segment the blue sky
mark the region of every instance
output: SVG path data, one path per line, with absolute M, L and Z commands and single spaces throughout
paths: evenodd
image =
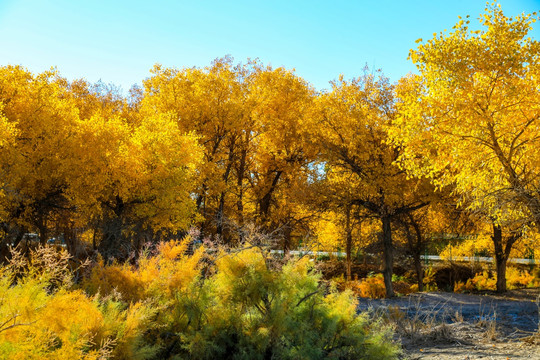
M 382 70 L 393 81 L 413 70 L 415 66 L 407 59 L 408 51 L 416 46 L 415 40 L 419 38 L 429 39 L 434 32 L 451 28 L 458 20 L 458 15 L 470 15 L 475 20 L 484 10 L 485 0 L 426 1 L 386 0 L 346 1 L 254 1 L 173 1 L 31 0 L 0 0 L 0 65 L 20 64 L 35 72 L 41 72 L 55 65 L 62 75 L 70 79 L 85 78 L 92 82 L 99 80 L 121 86 L 124 90 L 148 77 L 150 68 L 157 62 L 169 67 L 207 66 L 213 59 L 229 54 L 238 62 L 243 62 L 248 58 L 257 58 L 276 67 L 295 68 L 297 73 L 319 89 L 328 88 L 328 82 L 342 73 L 348 78 L 360 75 L 365 64 Z M 509 16 L 540 10 L 540 0 L 499 0 L 504 12 Z M 540 22 L 531 35 L 540 40 Z

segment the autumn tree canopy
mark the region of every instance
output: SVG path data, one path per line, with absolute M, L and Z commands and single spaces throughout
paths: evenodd
M 537 18 L 536 14 L 522 15 L 512 18 L 505 17 L 499 5 L 491 5 L 480 18 L 481 30 L 468 29 L 469 20 L 461 19 L 450 33 L 442 32 L 420 45 L 410 53 L 410 58 L 417 66 L 419 74 L 404 77 L 398 85 L 399 113 L 391 131 L 394 142 L 404 148 L 398 162 L 413 175 L 429 178 L 438 187 L 451 186 L 461 197 L 461 202 L 465 207 L 482 212 L 493 223 L 497 263 L 504 268 L 513 244 L 518 240 L 524 227 L 538 224 L 540 219 L 540 161 L 538 149 L 540 142 L 540 99 L 538 95 L 540 67 L 540 43 L 527 36 Z M 510 233 L 503 238 L 501 226 Z
M 145 244 L 182 236 L 191 226 L 199 229 L 199 239 L 214 238 L 230 245 L 242 241 L 242 228 L 252 224 L 281 238 L 271 245 L 286 251 L 319 237 L 326 242 L 345 244 L 350 271 L 352 245 L 376 241 L 384 248 L 384 277 L 388 297 L 393 295 L 391 279 L 395 244 L 406 244 L 413 256 L 420 284 L 422 276 L 420 254 L 434 232 L 453 231 L 439 225 L 458 206 L 464 224 L 471 220 L 483 235 L 489 228 L 500 281 L 500 290 L 504 290 L 504 271 L 508 257 L 520 240 L 532 248 L 540 228 L 540 43 L 528 36 L 538 16 L 534 14 L 506 17 L 498 5 L 492 3 L 480 17 L 480 30 L 470 29 L 468 17 L 459 21 L 450 32 L 442 31 L 409 52 L 418 70 L 393 84 L 381 74 L 364 69 L 361 77 L 332 81 L 330 91 L 317 92 L 311 84 L 291 70 L 269 66 L 255 59 L 236 64 L 230 56 L 219 58 L 206 67 L 167 68 L 156 64 L 141 88 L 133 87 L 127 95 L 114 85 L 64 79 L 55 69 L 36 75 L 20 66 L 0 66 L 0 222 L 1 252 L 30 234 L 44 243 L 54 237 L 64 237 L 69 250 L 76 254 L 81 244 L 101 253 L 106 260 L 123 259 L 139 253 Z
M 333 85 L 332 92 L 319 96 L 319 117 L 312 127 L 323 158 L 326 162 L 328 183 L 344 203 L 342 207 L 346 209 L 353 205 L 360 206 L 380 221 L 385 264 L 383 271 L 387 295 L 393 296 L 392 284 L 393 252 L 392 224 L 398 216 L 415 211 L 427 205 L 432 189 L 428 182 L 412 178 L 393 163 L 398 159 L 400 149 L 387 142 L 386 128 L 394 119 L 393 89 L 386 78 L 367 74 L 350 82 L 341 79 Z

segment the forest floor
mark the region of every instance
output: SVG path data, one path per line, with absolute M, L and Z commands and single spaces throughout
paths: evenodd
M 539 328 L 540 296 L 540 289 L 523 289 L 510 291 L 503 295 L 493 293 L 473 294 L 463 294 L 440 292 L 427 292 L 389 299 L 359 299 L 359 311 L 368 311 L 371 315 L 391 324 L 397 335 L 396 341 L 401 342 L 404 350 L 403 359 L 467 360 L 480 359 L 531 359 L 540 360 L 540 332 Z

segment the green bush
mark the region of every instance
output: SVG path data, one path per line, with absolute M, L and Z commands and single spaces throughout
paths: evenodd
M 370 323 L 366 316 L 357 314 L 355 300 L 349 292 L 339 292 L 327 289 L 321 285 L 319 275 L 311 272 L 308 260 L 292 261 L 279 268 L 257 250 L 251 249 L 221 255 L 216 262 L 216 274 L 205 282 L 197 294 L 199 311 L 190 310 L 196 326 L 181 335 L 186 358 L 207 359 L 219 358 L 226 359 L 390 359 L 396 358 L 397 348 L 390 339 L 392 335 L 378 323 Z M 187 308 L 176 312 L 187 314 Z
M 67 279 L 65 261 L 53 262 L 46 266 L 37 261 L 17 268 L 26 270 L 26 275 L 14 276 L 14 266 L 0 270 L 0 289 L 4 295 L 0 307 L 0 323 L 17 325 L 0 327 L 0 357 L 18 359 L 47 358 L 56 359 L 253 359 L 397 359 L 398 348 L 391 340 L 392 334 L 380 324 L 356 312 L 357 304 L 350 292 L 340 292 L 324 286 L 318 274 L 312 271 L 308 259 L 292 260 L 283 265 L 256 248 L 219 253 L 204 266 L 213 266 L 209 276 L 203 277 L 200 270 L 204 257 L 200 251 L 191 256 L 185 255 L 185 242 L 173 242 L 162 245 L 156 255 L 143 257 L 137 266 L 98 263 L 80 286 Z M 62 271 L 46 270 L 60 266 Z

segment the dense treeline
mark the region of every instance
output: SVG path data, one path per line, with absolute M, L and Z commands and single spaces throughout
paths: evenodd
M 413 257 L 420 288 L 423 284 L 420 257 L 433 233 L 482 234 L 491 240 L 499 277 L 497 289 L 504 292 L 506 261 L 516 248 L 534 249 L 540 206 L 538 143 L 540 139 L 540 43 L 527 37 L 537 14 L 508 18 L 494 5 L 481 18 L 482 30 L 470 31 L 463 19 L 449 32 L 439 33 L 410 53 L 419 75 L 408 75 L 394 85 L 376 71 L 351 80 L 337 79 L 329 91 L 320 93 L 292 71 L 266 66 L 255 60 L 236 65 L 229 57 L 217 59 L 209 67 L 174 69 L 155 66 L 142 89 L 134 87 L 126 98 L 115 87 L 78 80 L 66 81 L 55 70 L 36 75 L 19 66 L 0 67 L 0 215 L 3 252 L 26 241 L 30 233 L 37 233 L 41 243 L 62 236 L 71 254 L 80 258 L 97 249 L 106 261 L 125 260 L 141 251 L 145 244 L 180 238 L 192 226 L 200 228 L 200 238 L 216 238 L 226 244 L 242 243 L 242 226 L 254 223 L 265 232 L 273 232 L 280 241 L 273 246 L 286 250 L 302 244 L 342 241 L 349 260 L 353 245 L 380 242 L 384 260 L 384 274 L 387 296 L 392 296 L 393 253 L 396 242 L 403 242 Z

